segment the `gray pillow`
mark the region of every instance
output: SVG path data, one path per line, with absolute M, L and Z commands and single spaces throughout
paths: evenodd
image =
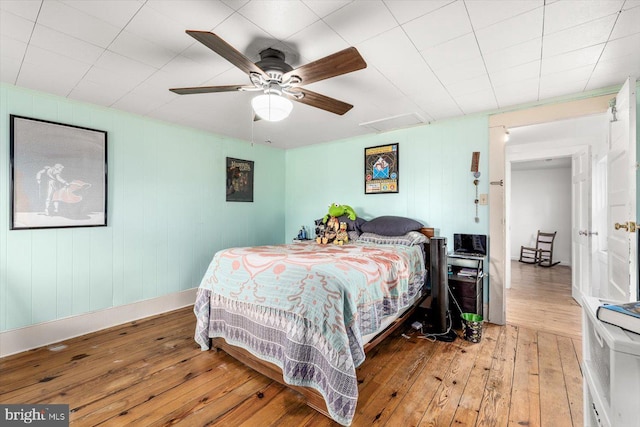
M 411 231 L 416 231 L 423 227 L 423 224 L 410 218 L 394 216 L 382 216 L 373 219 L 365 223 L 360 226 L 361 231 L 386 236 L 401 236 Z

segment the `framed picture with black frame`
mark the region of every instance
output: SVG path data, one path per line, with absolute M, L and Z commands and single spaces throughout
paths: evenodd
M 226 180 L 226 202 L 253 202 L 254 174 L 254 162 L 249 160 L 245 160 L 227 157 L 226 160 L 226 169 L 227 173 Z
M 364 148 L 365 190 L 365 194 L 399 193 L 399 143 L 390 144 Z
M 11 230 L 33 229 L 107 226 L 107 132 L 99 130 L 10 114 L 10 226 Z

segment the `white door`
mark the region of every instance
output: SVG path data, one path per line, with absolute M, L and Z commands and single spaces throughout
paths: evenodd
M 638 300 L 636 280 L 637 274 L 636 207 L 636 115 L 635 78 L 629 78 L 615 98 L 615 108 L 610 108 L 611 118 L 609 133 L 609 145 L 607 171 L 608 209 L 607 220 L 608 234 L 607 240 L 608 254 L 608 282 L 603 294 L 607 298 L 619 301 Z
M 591 163 L 589 146 L 572 155 L 572 281 L 572 297 L 580 303 L 584 294 L 590 294 L 591 248 L 591 176 Z

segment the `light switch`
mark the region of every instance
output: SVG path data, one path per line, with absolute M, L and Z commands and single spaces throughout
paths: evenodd
M 479 202 L 477 202 L 481 205 L 487 205 L 488 203 L 488 195 L 486 194 L 479 194 Z

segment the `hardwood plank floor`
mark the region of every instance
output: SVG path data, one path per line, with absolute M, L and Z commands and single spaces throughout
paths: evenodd
M 222 352 L 201 351 L 192 339 L 196 320 L 190 307 L 76 338 L 51 346 L 0 359 L 0 403 L 67 403 L 71 409 L 70 419 L 73 426 L 163 426 L 175 424 L 189 426 L 338 426 L 333 422 L 305 405 L 298 394 L 252 371 Z M 481 342 L 476 344 L 459 339 L 452 343 L 434 342 L 418 338 L 410 327 L 402 328 L 370 352 L 358 372 L 361 394 L 353 426 L 532 426 L 555 427 L 582 425 L 581 378 L 577 339 L 524 325 L 509 324 L 505 326 L 485 324 Z
M 559 265 L 548 268 L 512 261 L 511 265 L 512 273 L 512 285 L 510 289 L 506 289 L 506 319 L 507 323 L 564 336 L 581 341 L 581 306 L 571 297 L 571 269 L 567 266 Z

